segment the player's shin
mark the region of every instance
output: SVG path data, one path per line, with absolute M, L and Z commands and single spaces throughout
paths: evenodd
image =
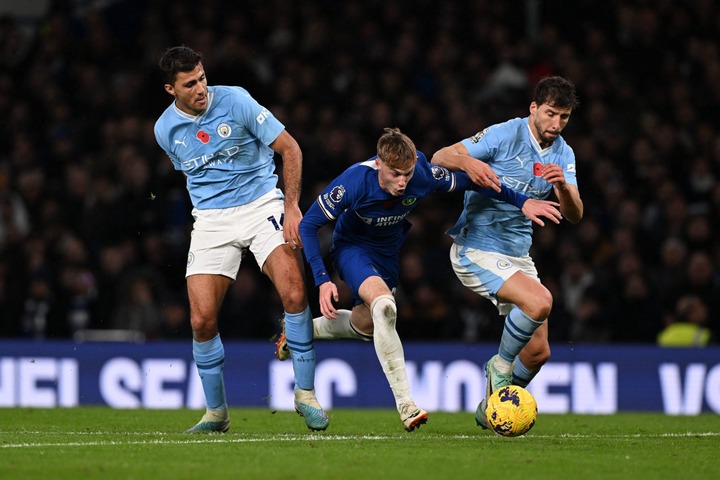
M 428 415 L 426 411 L 417 407 L 410 395 L 410 390 L 405 363 L 403 347 L 396 330 L 397 309 L 394 298 L 389 295 L 383 295 L 376 298 L 371 305 L 371 312 L 374 328 L 374 333 L 373 337 L 376 353 L 394 395 L 398 411 L 405 430 L 412 431 L 427 423 Z
M 313 338 L 313 323 L 310 310 L 308 305 L 303 312 L 295 314 L 285 313 L 285 332 L 287 344 L 292 360 L 295 377 L 295 411 L 303 417 L 308 428 L 314 431 L 321 431 L 327 429 L 329 424 L 329 418 L 317 400 L 314 389 L 314 380 L 316 360 Z
M 223 374 L 224 364 L 224 347 L 218 334 L 212 339 L 205 342 L 198 342 L 193 339 L 193 354 L 205 396 L 207 409 L 205 413 L 198 423 L 185 432 L 189 433 L 199 433 L 224 432 L 228 430 L 230 421 L 226 398 Z
M 542 322 L 538 322 L 532 319 L 516 306 L 510 311 L 505 320 L 504 327 L 499 350 L 499 356 L 494 365 L 501 373 L 508 374 L 511 372 L 511 364 L 516 358 L 524 346 L 528 343 L 536 329 L 542 325 Z
M 304 390 L 310 390 L 314 389 L 314 380 L 316 360 L 313 338 L 313 324 L 309 306 L 303 312 L 291 314 L 285 311 L 285 331 L 287 340 L 287 344 L 291 354 L 295 376 L 296 388 Z
M 389 295 L 383 295 L 376 298 L 371 305 L 371 311 L 374 327 L 374 343 L 377 356 L 395 397 L 398 406 L 405 402 L 410 401 L 410 391 L 405 364 L 403 347 L 396 330 L 397 309 L 394 298 Z
M 225 355 L 224 357 L 224 348 L 219 334 L 212 339 L 206 342 L 198 342 L 193 339 L 193 354 L 201 381 L 206 399 L 207 408 L 213 410 L 228 408 L 227 407 L 223 374 Z

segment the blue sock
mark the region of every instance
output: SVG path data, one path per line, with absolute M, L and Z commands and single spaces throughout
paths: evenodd
M 513 362 L 524 346 L 528 343 L 534 332 L 542 323 L 533 320 L 517 307 L 514 307 L 506 317 L 499 350 L 499 355 L 509 362 Z
M 291 355 L 295 377 L 295 387 L 299 389 L 308 390 L 314 389 L 314 380 L 316 360 L 313 338 L 313 321 L 309 306 L 302 313 L 291 314 L 285 311 L 285 331 L 288 345 Z
M 513 384 L 520 386 L 525 388 L 535 376 L 539 372 L 532 372 L 527 369 L 519 358 L 516 358 L 514 368 L 512 374 L 512 380 Z
M 207 407 L 211 409 L 216 409 L 227 408 L 223 375 L 224 363 L 224 348 L 221 340 L 219 334 L 210 340 L 205 342 L 198 342 L 193 339 L 193 356 L 195 360 L 205 395 Z

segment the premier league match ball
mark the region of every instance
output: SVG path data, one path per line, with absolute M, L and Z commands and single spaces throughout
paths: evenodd
M 535 423 L 537 416 L 537 402 L 529 391 L 516 385 L 511 385 L 500 388 L 493 393 L 488 400 L 486 412 L 489 425 L 497 434 L 508 437 L 515 437 L 523 435 L 529 431 Z

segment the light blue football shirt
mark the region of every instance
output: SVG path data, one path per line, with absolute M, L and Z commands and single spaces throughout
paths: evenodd
M 247 204 L 276 188 L 278 179 L 275 173 L 274 152 L 269 146 L 284 129 L 284 125 L 262 106 L 243 88 L 231 86 L 210 86 L 208 90 L 208 108 L 198 116 L 190 115 L 178 109 L 174 102 L 165 110 L 156 123 L 154 129 L 157 142 L 170 158 L 176 170 L 182 171 L 187 176 L 187 189 L 194 207 L 200 209 L 215 209 L 228 208 Z
M 517 118 L 491 126 L 473 136 L 461 141 L 471 156 L 487 163 L 507 187 L 536 199 L 546 199 L 554 187 L 542 178 L 542 165 L 554 163 L 561 166 L 567 183 L 577 186 L 575 156 L 570 146 L 559 136 L 550 147 L 542 149 L 530 131 L 529 118 Z M 513 206 L 473 191 L 466 191 L 464 199 L 464 208 L 456 224 L 447 232 L 458 244 L 485 251 L 496 252 L 517 257 L 528 255 L 532 240 L 532 222 Z

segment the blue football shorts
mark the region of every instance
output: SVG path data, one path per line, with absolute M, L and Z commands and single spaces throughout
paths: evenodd
M 399 281 L 399 255 L 379 255 L 361 246 L 347 245 L 333 246 L 330 253 L 335 269 L 353 294 L 353 306 L 363 303 L 358 294 L 360 286 L 366 279 L 372 276 L 380 276 L 394 295 Z

